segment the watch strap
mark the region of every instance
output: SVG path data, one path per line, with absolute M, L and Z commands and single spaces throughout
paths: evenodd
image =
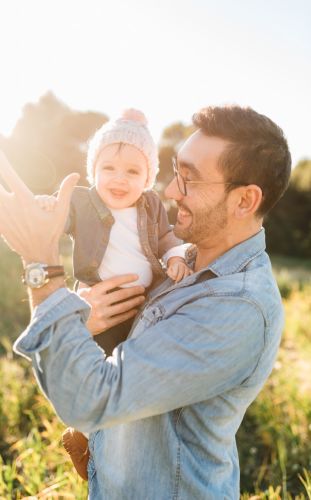
M 64 266 L 58 265 L 54 265 L 56 266 L 44 266 L 44 270 L 48 273 L 47 276 L 49 279 L 65 275 Z

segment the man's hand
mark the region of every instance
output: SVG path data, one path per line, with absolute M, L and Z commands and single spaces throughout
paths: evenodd
M 11 166 L 4 154 L 0 150 L 0 175 L 10 189 L 10 193 L 0 184 L 0 232 L 10 248 L 19 254 L 26 263 L 33 262 L 41 262 L 51 265 L 59 263 L 58 247 L 59 239 L 63 231 L 68 214 L 71 194 L 79 178 L 79 174 L 71 174 L 64 179 L 61 185 L 54 211 L 48 212 L 40 208 L 33 195 Z
M 90 332 L 94 336 L 116 325 L 121 323 L 134 316 L 137 312 L 139 306 L 144 302 L 145 298 L 142 294 L 146 290 L 141 286 L 133 286 L 110 292 L 112 290 L 125 284 L 133 282 L 138 279 L 138 275 L 121 275 L 101 282 L 91 287 L 80 288 L 77 292 L 81 297 L 91 305 L 91 313 L 86 325 Z

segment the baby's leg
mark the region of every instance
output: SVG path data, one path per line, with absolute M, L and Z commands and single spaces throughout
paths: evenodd
M 125 341 L 130 331 L 133 322 L 133 318 L 130 319 L 118 325 L 116 325 L 105 331 L 93 337 L 94 341 L 104 350 L 106 355 L 110 356 L 116 346 Z
M 106 355 L 109 356 L 111 355 L 115 347 L 124 341 L 125 341 L 131 329 L 134 319 L 135 318 L 131 318 L 118 325 L 116 325 L 105 331 L 93 337 L 94 341 L 104 350 Z M 120 289 L 116 288 L 109 291 L 111 292 L 115 291 Z

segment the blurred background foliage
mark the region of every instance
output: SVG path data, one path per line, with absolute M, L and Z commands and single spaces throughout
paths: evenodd
M 84 166 L 88 140 L 99 127 L 108 119 L 106 115 L 93 112 L 80 112 L 74 111 L 56 98 L 53 93 L 49 92 L 40 98 L 36 104 L 27 104 L 23 109 L 21 118 L 17 123 L 10 137 L 0 136 L 0 146 L 5 152 L 16 169 L 34 193 L 53 193 L 64 176 L 73 171 L 81 174 L 80 184 L 86 184 L 86 179 Z

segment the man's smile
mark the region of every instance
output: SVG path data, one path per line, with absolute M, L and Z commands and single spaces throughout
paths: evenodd
M 191 217 L 192 217 L 192 213 L 182 205 L 178 205 L 177 220 L 178 223 L 182 223 L 186 221 Z

